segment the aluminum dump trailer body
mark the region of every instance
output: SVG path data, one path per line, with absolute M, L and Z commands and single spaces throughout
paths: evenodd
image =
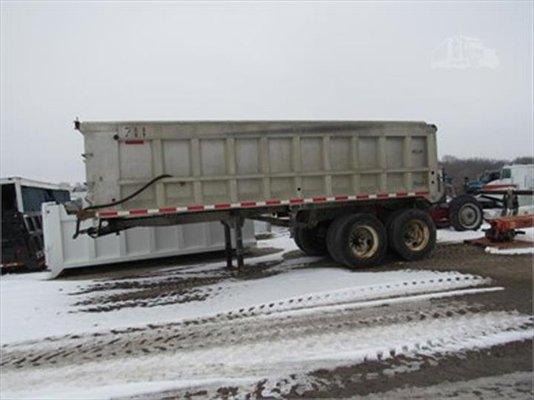
M 424 122 L 366 121 L 233 121 L 169 122 L 77 122 L 76 127 L 84 135 L 86 171 L 90 202 L 97 205 L 115 202 L 132 194 L 152 179 L 165 174 L 170 176 L 158 181 L 130 200 L 113 207 L 122 216 L 133 210 L 139 214 L 170 209 L 193 211 L 255 206 L 294 202 L 328 201 L 337 199 L 376 198 L 412 195 L 416 193 L 431 202 L 437 201 L 441 194 L 437 173 L 436 126 Z

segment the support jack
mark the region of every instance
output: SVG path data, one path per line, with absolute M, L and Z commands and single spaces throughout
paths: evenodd
M 244 222 L 244 218 L 237 216 L 232 216 L 230 219 L 221 221 L 224 227 L 225 243 L 226 264 L 228 269 L 234 269 L 233 262 L 234 254 L 237 262 L 237 269 L 242 270 L 244 266 L 243 234 L 242 230 Z M 232 232 L 234 236 L 235 250 L 232 247 Z

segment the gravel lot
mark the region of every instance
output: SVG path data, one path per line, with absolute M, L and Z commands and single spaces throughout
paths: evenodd
M 71 276 L 63 279 L 74 317 L 100 323 L 94 330 L 71 331 L 67 325 L 63 333 L 2 344 L 2 398 L 32 397 L 37 393 L 45 393 L 51 397 L 154 399 L 165 398 L 351 398 L 355 396 L 367 398 L 532 398 L 532 255 L 492 255 L 479 248 L 462 244 L 440 244 L 431 259 L 407 264 L 392 258 L 380 269 L 347 271 L 326 259 L 306 257 L 289 244 L 287 236 L 281 235 L 273 239 L 261 241 L 258 248 L 249 250 L 249 270 L 239 274 L 225 269 L 219 255 L 173 260 L 157 265 Z M 132 323 L 111 328 L 109 320 L 142 313 L 176 313 L 176 320 L 168 319 L 142 325 Z M 269 293 L 269 284 L 280 288 L 280 292 Z M 328 276 L 336 277 L 335 286 L 325 280 Z

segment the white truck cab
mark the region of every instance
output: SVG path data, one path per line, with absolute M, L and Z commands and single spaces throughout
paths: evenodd
M 492 181 L 485 185 L 484 189 L 488 190 L 495 189 L 505 189 L 511 187 L 518 190 L 530 190 L 534 189 L 534 164 L 519 164 L 515 165 L 507 165 L 502 167 L 500 174 L 500 179 Z
M 490 182 L 484 186 L 483 190 L 505 190 L 509 189 L 522 190 L 534 190 L 534 164 L 517 164 L 513 165 L 506 165 L 501 168 L 500 179 Z M 525 208 L 532 209 L 534 206 L 534 200 L 533 196 L 528 195 L 519 196 L 519 204 L 520 208 Z

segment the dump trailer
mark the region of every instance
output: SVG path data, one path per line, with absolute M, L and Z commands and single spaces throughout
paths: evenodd
M 235 255 L 238 267 L 243 267 L 241 227 L 245 218 L 289 227 L 297 246 L 309 255 L 329 255 L 335 260 L 350 267 L 374 266 L 380 263 L 389 247 L 407 261 L 428 256 L 435 245 L 435 225 L 428 211 L 441 196 L 443 189 L 437 171 L 436 126 L 425 122 L 393 121 L 290 121 L 78 122 L 74 125 L 84 136 L 88 198 L 92 206 L 76 211 L 78 220 L 92 219 L 91 228 L 77 229 L 75 235 L 86 234 L 96 237 L 139 226 L 161 226 L 207 221 L 221 221 L 225 230 L 227 262 L 230 267 Z

